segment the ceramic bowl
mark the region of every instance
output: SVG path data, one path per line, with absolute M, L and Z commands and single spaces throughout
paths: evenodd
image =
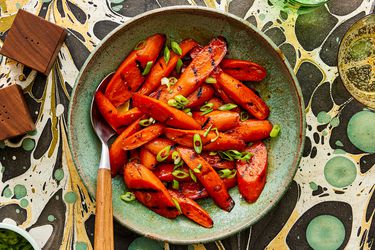
M 100 144 L 90 124 L 90 104 L 94 92 L 103 77 L 114 71 L 138 42 L 155 33 L 164 33 L 176 42 L 186 38 L 193 38 L 202 44 L 207 44 L 213 37 L 224 36 L 228 43 L 228 57 L 251 60 L 258 63 L 267 69 L 268 75 L 264 82 L 253 84 L 270 107 L 271 111 L 270 119 L 273 123 L 282 125 L 282 132 L 278 138 L 266 141 L 269 152 L 269 163 L 267 177 L 267 183 L 259 199 L 254 204 L 249 204 L 240 197 L 237 188 L 233 188 L 230 193 L 236 204 L 233 210 L 229 213 L 225 212 L 217 207 L 211 199 L 205 199 L 198 202 L 211 216 L 214 222 L 214 227 L 210 229 L 204 228 L 181 216 L 173 220 L 167 219 L 153 212 L 137 202 L 126 203 L 120 200 L 120 195 L 125 192 L 126 188 L 120 175 L 112 180 L 114 217 L 123 225 L 140 234 L 153 238 L 179 244 L 186 244 L 211 241 L 226 237 L 250 226 L 264 216 L 280 199 L 291 183 L 299 163 L 304 143 L 305 133 L 304 103 L 299 85 L 295 76 L 285 57 L 269 38 L 247 22 L 235 16 L 204 7 L 194 7 L 181 6 L 158 9 L 143 14 L 120 26 L 107 36 L 90 56 L 82 68 L 77 80 L 71 98 L 68 121 L 69 141 L 74 160 L 79 172 L 91 195 L 95 196 L 97 169 L 100 153 Z
M 21 228 L 17 226 L 10 224 L 4 223 L 0 223 L 0 229 L 4 229 L 12 231 L 20 235 L 28 241 L 32 246 L 34 250 L 39 250 L 41 249 L 36 242 L 28 232 Z

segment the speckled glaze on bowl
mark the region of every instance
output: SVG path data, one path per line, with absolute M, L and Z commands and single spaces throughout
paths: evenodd
M 226 237 L 250 226 L 266 214 L 280 199 L 291 183 L 299 163 L 304 143 L 305 133 L 305 125 L 304 106 L 301 91 L 297 80 L 284 56 L 276 46 L 256 28 L 240 18 L 208 8 L 180 6 L 158 9 L 145 13 L 134 18 L 129 22 L 122 25 L 108 35 L 88 59 L 80 72 L 71 98 L 68 121 L 69 127 L 69 142 L 77 168 L 90 193 L 94 196 L 96 188 L 96 179 L 100 153 L 100 144 L 91 127 L 89 115 L 91 98 L 97 86 L 103 77 L 115 70 L 125 57 L 134 47 L 138 42 L 155 33 L 163 33 L 168 35 L 171 39 L 179 41 L 185 38 L 193 38 L 204 45 L 215 36 L 224 36 L 228 42 L 228 57 L 252 60 L 264 66 L 268 72 L 268 76 L 263 82 L 254 85 L 271 109 L 271 115 L 269 119 L 274 123 L 281 124 L 282 130 L 280 136 L 275 139 L 267 141 L 269 153 L 269 163 L 267 183 L 258 201 L 253 204 L 248 204 L 240 197 L 237 188 L 233 188 L 230 193 L 236 204 L 233 210 L 229 213 L 222 211 L 209 199 L 198 201 L 210 214 L 214 222 L 214 227 L 210 229 L 204 228 L 181 216 L 174 220 L 166 219 L 149 210 L 137 202 L 126 203 L 120 200 L 119 196 L 127 190 L 120 177 L 113 178 L 113 200 L 114 216 L 121 224 L 138 233 L 153 238 L 179 244 L 186 244 L 211 241 Z

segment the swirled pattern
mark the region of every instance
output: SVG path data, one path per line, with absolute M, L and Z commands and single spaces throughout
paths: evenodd
M 143 249 L 308 249 L 371 249 L 375 243 L 375 190 L 374 185 L 375 165 L 375 112 L 366 109 L 347 93 L 338 75 L 337 64 L 337 52 L 340 41 L 348 28 L 357 20 L 370 13 L 374 4 L 374 0 L 332 0 L 323 7 L 312 9 L 291 9 L 279 0 L 89 0 L 0 0 L 0 45 L 2 44 L 19 8 L 27 10 L 67 29 L 68 35 L 53 69 L 47 78 L 9 59 L 0 56 L 0 88 L 16 83 L 22 86 L 37 130 L 24 136 L 0 142 L 0 220 L 16 224 L 27 229 L 44 249 L 92 249 L 94 217 L 94 203 L 77 173 L 68 148 L 65 122 L 70 94 L 79 71 L 88 55 L 110 31 L 133 16 L 155 8 L 180 4 L 204 5 L 230 12 L 244 18 L 267 34 L 282 50 L 292 66 L 300 82 L 306 105 L 307 129 L 306 145 L 300 167 L 286 195 L 272 212 L 251 228 L 229 238 L 211 243 L 188 246 L 174 246 L 141 237 L 115 224 L 116 248 Z

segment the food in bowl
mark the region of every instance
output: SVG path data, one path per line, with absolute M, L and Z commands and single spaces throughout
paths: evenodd
M 267 160 L 267 148 L 261 140 L 278 135 L 280 128 L 266 120 L 270 112 L 269 108 L 256 92 L 244 85 L 242 81 L 261 82 L 266 75 L 266 70 L 261 66 L 250 61 L 224 58 L 227 53 L 227 44 L 223 37 L 214 38 L 204 47 L 192 39 L 186 39 L 178 43 L 172 40 L 169 47 L 166 43 L 166 35 L 156 34 L 138 43 L 116 71 L 103 92 L 99 91 L 95 93 L 95 102 L 104 119 L 119 135 L 110 148 L 111 175 L 123 174 L 126 186 L 131 191 L 121 197 L 126 201 L 137 200 L 153 211 L 166 218 L 174 218 L 181 214 L 207 228 L 214 226 L 209 214 L 194 201 L 201 198 L 211 197 L 217 206 L 229 213 L 235 205 L 227 190 L 237 185 L 240 193 L 248 203 L 255 202 L 260 195 L 266 182 Z

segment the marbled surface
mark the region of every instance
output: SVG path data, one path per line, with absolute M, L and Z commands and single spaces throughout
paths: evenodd
M 299 169 L 286 195 L 272 212 L 251 228 L 229 238 L 211 243 L 188 246 L 176 246 L 143 238 L 116 224 L 115 229 L 116 249 L 224 249 L 372 249 L 375 245 L 375 180 L 375 114 L 353 99 L 345 89 L 338 75 L 337 64 L 337 52 L 340 41 L 348 28 L 357 20 L 372 11 L 375 2 L 371 0 L 332 0 L 321 8 L 296 11 L 286 8 L 280 0 L 62 0 L 0 0 L 0 46 L 4 39 L 18 9 L 22 8 L 66 28 L 69 34 L 59 54 L 57 63 L 47 78 L 4 57 L 0 57 L 0 88 L 16 82 L 23 87 L 37 130 L 25 136 L 0 142 L 0 220 L 17 224 L 30 232 L 44 249 L 92 249 L 94 217 L 94 203 L 80 179 L 72 162 L 66 139 L 66 120 L 70 94 L 79 71 L 90 52 L 111 30 L 132 17 L 148 10 L 165 6 L 186 4 L 193 5 L 205 5 L 233 13 L 244 18 L 266 33 L 283 51 L 294 69 L 301 85 L 306 104 L 307 132 L 305 148 Z

